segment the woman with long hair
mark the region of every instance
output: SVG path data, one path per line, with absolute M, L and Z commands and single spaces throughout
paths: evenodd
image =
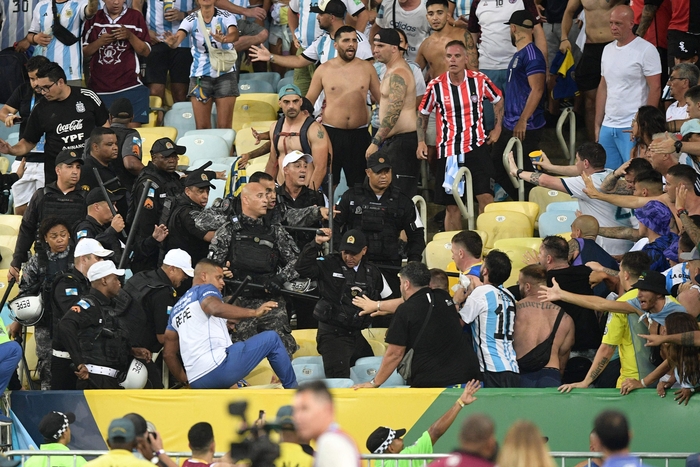
M 639 108 L 637 113 L 632 121 L 632 133 L 631 138 L 635 143 L 630 155 L 631 159 L 638 157 L 646 157 L 646 153 L 648 148 L 651 143 L 654 134 L 666 132 L 666 122 L 664 114 L 657 107 L 646 105 Z
M 536 425 L 529 421 L 521 420 L 515 422 L 509 429 L 506 435 L 501 449 L 498 456 L 497 463 L 498 467 L 555 467 L 555 464 L 545 443 L 545 440 Z

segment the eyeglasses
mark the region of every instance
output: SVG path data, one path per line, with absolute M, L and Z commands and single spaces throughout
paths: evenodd
M 675 80 L 685 80 L 689 78 L 674 77 L 670 77 L 669 76 L 668 81 L 671 82 Z
M 56 84 L 56 82 L 52 82 L 49 86 L 37 86 L 35 89 L 36 92 L 43 94 L 45 94 L 49 92 L 52 86 Z

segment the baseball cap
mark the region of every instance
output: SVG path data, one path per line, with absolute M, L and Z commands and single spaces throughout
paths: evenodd
M 194 270 L 191 263 L 191 257 L 188 253 L 181 249 L 173 249 L 168 251 L 164 258 L 163 263 L 164 265 L 173 266 L 182 269 L 184 273 L 190 277 L 194 277 Z
M 682 136 L 686 137 L 685 136 L 689 134 L 700 134 L 700 119 L 692 119 L 685 122 L 681 127 L 680 131 Z
M 689 41 L 685 41 L 681 40 L 670 50 L 672 56 L 676 57 L 682 60 L 689 59 L 698 54 L 698 52 L 696 48 L 689 44 Z
M 374 40 L 382 43 L 390 45 L 394 45 L 400 48 L 401 42 L 401 38 L 399 34 L 395 29 L 389 28 L 382 28 L 374 35 Z
M 385 156 L 384 156 L 379 152 L 374 152 L 367 160 L 367 168 L 371 169 L 375 174 L 386 168 L 391 168 L 391 166 Z
M 666 287 L 666 277 L 661 273 L 654 271 L 644 271 L 637 282 L 631 287 L 641 290 L 649 291 L 663 295 L 668 295 Z
M 64 150 L 59 152 L 57 156 L 55 161 L 55 165 L 62 164 L 60 163 L 67 164 L 71 164 L 74 162 L 79 162 L 81 165 L 85 163 L 82 158 L 78 156 L 78 154 L 73 150 Z
M 90 282 L 92 282 L 108 276 L 114 274 L 122 277 L 125 273 L 125 269 L 117 269 L 113 261 L 109 260 L 97 262 L 90 267 L 87 273 L 87 277 Z
M 679 255 L 679 259 L 683 261 L 687 261 L 700 260 L 700 251 L 698 251 L 697 247 L 694 247 L 690 252 L 686 252 L 682 253 Z
M 110 114 L 112 117 L 123 118 L 133 118 L 133 107 L 130 101 L 126 98 L 117 98 L 111 105 L 109 109 Z
M 186 151 L 186 147 L 177 145 L 169 138 L 165 137 L 159 139 L 155 141 L 151 149 L 151 155 L 159 153 L 163 156 L 167 156 L 173 154 L 183 155 Z
M 59 439 L 67 430 L 70 424 L 76 421 L 75 413 L 67 412 L 64 413 L 56 411 L 52 411 L 43 417 L 38 426 L 38 430 L 45 439 L 54 441 Z
M 135 438 L 135 430 L 133 422 L 126 418 L 120 418 L 112 421 L 109 426 L 108 431 L 108 441 L 112 442 L 116 441 L 126 443 L 133 441 Z
M 344 234 L 339 247 L 339 251 L 347 251 L 353 254 L 357 254 L 367 245 L 367 241 L 365 236 L 361 230 L 355 229 L 351 229 Z
M 189 187 L 193 186 L 197 187 L 204 188 L 208 187 L 212 189 L 215 188 L 206 172 L 201 170 L 197 170 L 188 174 L 186 178 L 184 183 L 185 187 Z
M 274 424 L 278 426 L 283 429 L 286 428 L 290 428 L 294 429 L 295 426 L 293 418 L 293 407 L 290 405 L 286 405 L 279 408 L 277 412 L 276 417 Z
M 124 195 L 120 193 L 112 193 L 108 191 L 109 200 L 105 199 L 103 191 L 99 187 L 95 187 L 89 191 L 86 197 L 86 204 L 89 206 L 95 203 L 105 201 L 114 202 L 124 197 Z
M 383 454 L 394 439 L 403 437 L 407 433 L 405 429 L 394 430 L 387 427 L 379 427 L 371 434 L 369 436 L 366 443 L 366 446 L 370 453 L 375 454 Z
M 300 90 L 296 85 L 292 84 L 288 84 L 284 86 L 280 90 L 278 94 L 278 99 L 282 100 L 281 99 L 285 96 L 290 95 L 297 95 L 301 97 L 303 96 Z
M 323 13 L 330 14 L 336 17 L 340 18 L 344 18 L 347 10 L 345 5 L 342 1 L 338 0 L 320 0 L 317 5 L 311 6 L 310 10 L 312 13 L 323 14 Z
M 529 11 L 525 10 L 519 10 L 512 13 L 509 21 L 503 24 L 512 24 L 526 28 L 531 29 L 535 27 L 536 21 L 533 15 Z
M 303 158 L 304 158 L 307 163 L 311 163 L 313 161 L 313 157 L 310 155 L 297 150 L 295 150 L 286 155 L 283 160 L 283 168 L 290 164 L 295 162 Z
M 115 253 L 111 250 L 105 249 L 102 244 L 98 241 L 92 238 L 82 238 L 76 245 L 74 253 L 74 257 L 78 257 L 87 255 L 92 254 L 102 258 L 110 257 Z

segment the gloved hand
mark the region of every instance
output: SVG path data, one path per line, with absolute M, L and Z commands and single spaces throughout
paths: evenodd
M 281 295 L 282 287 L 285 282 L 283 278 L 277 275 L 265 281 L 264 287 L 266 291 L 274 295 Z

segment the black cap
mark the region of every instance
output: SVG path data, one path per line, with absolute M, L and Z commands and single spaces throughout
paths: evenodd
M 672 53 L 673 56 L 679 58 L 677 59 L 685 60 L 689 59 L 698 54 L 697 49 L 690 42 L 692 41 L 685 41 L 681 40 L 676 44 Z
M 62 163 L 67 164 L 71 164 L 74 162 L 79 162 L 81 165 L 84 164 L 84 161 L 75 150 L 64 150 L 59 152 L 57 156 L 55 162 L 55 166 Z
M 165 137 L 159 139 L 154 142 L 151 151 L 152 155 L 156 154 L 160 154 L 163 156 L 168 156 L 172 154 L 176 154 L 181 155 L 185 154 L 186 150 L 186 146 L 180 146 L 175 144 L 170 138 Z
M 193 186 L 203 188 L 208 187 L 214 190 L 215 186 L 210 182 L 210 179 L 206 172 L 201 170 L 197 170 L 188 174 L 185 180 L 185 187 L 189 187 Z
M 404 436 L 406 432 L 406 429 L 393 430 L 387 427 L 379 427 L 371 434 L 369 436 L 366 443 L 367 448 L 371 454 L 383 454 L 394 439 L 400 438 Z
M 668 292 L 666 288 L 666 277 L 661 273 L 654 271 L 644 271 L 637 281 L 632 287 L 640 290 L 649 291 L 663 295 L 668 295 Z
M 52 411 L 43 417 L 38 426 L 38 430 L 45 439 L 54 441 L 59 439 L 68 428 L 71 423 L 75 422 L 75 415 L 70 412 L 61 413 L 63 412 Z
M 392 168 L 388 160 L 385 155 L 378 151 L 369 156 L 367 160 L 367 168 L 372 169 L 373 173 L 377 173 L 386 168 Z
M 530 29 L 534 28 L 536 21 L 533 15 L 527 10 L 519 10 L 512 13 L 509 21 L 503 24 L 513 24 L 522 27 Z
M 317 5 L 311 6 L 310 10 L 312 13 L 323 14 L 323 13 L 330 14 L 336 17 L 340 18 L 344 18 L 347 10 L 345 5 L 342 1 L 338 0 L 321 0 Z
M 89 206 L 95 203 L 106 201 L 103 191 L 98 187 L 93 187 L 88 193 L 86 197 L 86 204 Z M 124 195 L 120 193 L 112 193 L 108 191 L 109 198 L 109 202 L 114 202 L 124 197 Z
M 109 109 L 110 115 L 117 118 L 133 118 L 133 107 L 129 99 L 123 98 L 117 98 L 111 105 Z
M 353 254 L 358 254 L 363 248 L 367 246 L 367 241 L 365 236 L 361 230 L 355 229 L 351 229 L 344 234 L 341 240 L 339 251 L 347 251 Z
M 396 29 L 390 28 L 382 28 L 374 35 L 374 40 L 388 45 L 394 45 L 400 47 L 401 43 L 401 39 L 400 35 Z

